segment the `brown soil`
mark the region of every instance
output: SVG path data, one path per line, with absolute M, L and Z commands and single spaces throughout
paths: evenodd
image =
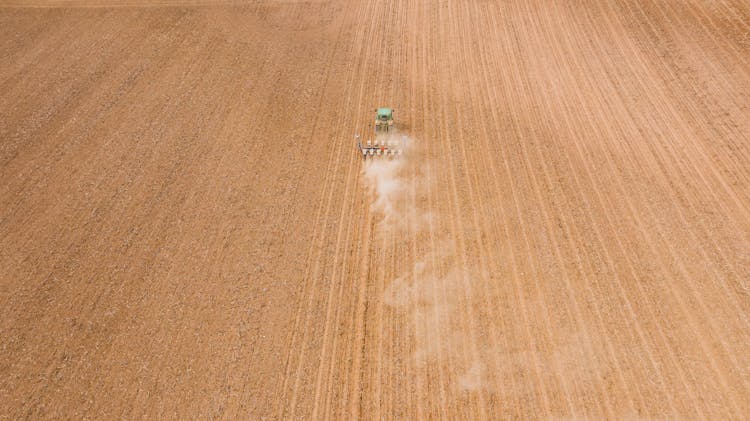
M 684 418 L 750 418 L 750 70 L 750 7 L 746 1 L 368 1 L 34 1 L 0 0 L 0 55 L 0 418 L 339 418 Z M 410 136 L 416 148 L 390 176 L 397 189 L 381 193 L 394 207 L 384 209 L 353 143 L 354 133 L 369 133 L 375 106 L 392 105 L 400 133 Z

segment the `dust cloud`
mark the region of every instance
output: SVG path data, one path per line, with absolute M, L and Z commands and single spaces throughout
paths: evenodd
M 404 209 L 403 205 L 406 188 L 402 175 L 405 165 L 403 160 L 399 159 L 383 159 L 381 160 L 371 160 L 366 162 L 364 173 L 367 184 L 373 189 L 375 198 L 372 204 L 373 211 L 383 213 L 385 224 L 393 224 L 398 222 L 403 217 Z
M 410 192 L 417 191 L 425 191 L 426 187 L 425 166 L 417 164 L 424 161 L 421 152 L 410 137 L 394 133 L 382 139 L 388 142 L 396 142 L 403 154 L 397 158 L 367 158 L 363 170 L 363 177 L 365 184 L 372 193 L 371 211 L 383 219 L 379 221 L 380 231 L 388 231 L 392 229 L 421 231 L 429 220 L 430 214 L 426 209 L 417 210 L 415 205 L 409 196 Z
M 415 349 L 412 357 L 420 364 L 442 364 L 449 361 L 457 371 L 457 387 L 466 391 L 476 391 L 485 387 L 485 362 L 481 360 L 482 351 L 468 362 L 462 363 L 468 344 L 474 342 L 470 332 L 466 327 L 464 317 L 467 307 L 475 304 L 482 286 L 482 279 L 476 271 L 465 269 L 456 258 L 456 249 L 452 241 L 444 240 L 436 243 L 408 270 L 395 279 L 388 285 L 383 294 L 384 303 L 407 312 L 414 331 Z M 477 348 L 485 348 L 481 343 Z
M 475 391 L 484 387 L 486 364 L 477 357 L 462 365 L 465 347 L 473 341 L 462 322 L 462 317 L 477 285 L 477 272 L 464 267 L 457 258 L 456 243 L 449 237 L 444 235 L 424 242 L 425 250 L 415 258 L 413 265 L 396 276 L 388 285 L 382 296 L 384 303 L 407 313 L 415 335 L 415 349 L 412 356 L 420 364 L 443 364 L 448 360 L 457 368 L 456 385 L 460 390 Z M 429 232 L 434 233 L 434 228 L 446 224 L 431 213 L 426 196 L 437 187 L 431 183 L 434 169 L 425 153 L 414 140 L 408 137 L 393 135 L 397 137 L 404 152 L 401 158 L 367 158 L 363 170 L 363 180 L 371 195 L 371 209 L 376 221 L 376 234 L 395 233 L 406 237 L 416 237 Z

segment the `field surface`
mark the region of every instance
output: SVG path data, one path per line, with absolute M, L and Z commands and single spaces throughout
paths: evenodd
M 0 419 L 80 418 L 375 419 L 635 418 L 748 419 L 750 410 L 750 3 L 741 0 L 273 1 L 0 0 Z M 393 106 L 399 133 L 411 145 L 402 161 L 362 162 L 353 135 L 371 136 L 374 107 Z

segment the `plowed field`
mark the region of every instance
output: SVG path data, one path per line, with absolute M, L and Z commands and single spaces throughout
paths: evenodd
M 637 418 L 741 419 L 750 417 L 750 6 L 744 0 L 290 1 L 0 1 L 0 419 L 79 418 L 376 419 Z M 402 160 L 361 160 L 353 135 L 371 136 L 375 107 L 393 106 L 398 133 L 411 145 Z

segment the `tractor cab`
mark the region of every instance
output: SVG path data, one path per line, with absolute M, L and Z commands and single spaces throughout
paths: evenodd
M 393 124 L 393 109 L 385 107 L 381 107 L 376 110 L 375 131 L 376 133 L 381 132 L 388 132 Z

